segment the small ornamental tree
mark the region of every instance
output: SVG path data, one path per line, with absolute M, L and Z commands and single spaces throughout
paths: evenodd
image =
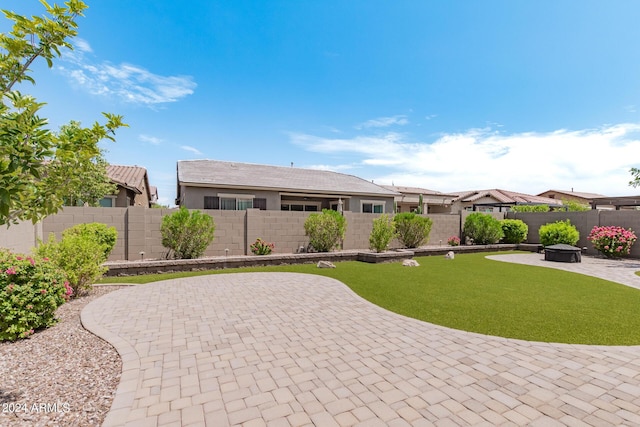
M 631 229 L 625 229 L 621 227 L 611 226 L 601 226 L 603 227 L 594 226 L 587 239 L 592 242 L 594 248 L 608 258 L 616 258 L 631 254 L 631 248 L 638 238 Z
M 506 243 L 517 244 L 522 242 L 526 240 L 528 232 L 528 225 L 521 220 L 513 219 L 505 219 L 501 221 L 500 220 L 500 224 L 504 235 L 503 240 Z
M 346 220 L 342 214 L 333 210 L 323 209 L 321 213 L 313 213 L 308 216 L 304 223 L 305 235 L 309 237 L 309 243 L 317 252 L 329 252 L 339 245 L 344 238 L 346 231 Z
M 66 203 L 73 203 L 80 199 L 88 203 L 94 203 L 114 188 L 106 177 L 103 155 L 98 143 L 104 139 L 113 140 L 116 129 L 125 125 L 121 116 L 105 113 L 106 122 L 102 124 L 95 122 L 92 126 L 85 128 L 75 121 L 63 126 L 57 133 L 47 128 L 47 120 L 39 115 L 44 103 L 38 101 L 32 96 L 20 92 L 15 88 L 23 82 L 35 83 L 30 68 L 40 57 L 52 68 L 54 59 L 60 56 L 62 50 L 72 48 L 71 39 L 77 35 L 77 19 L 88 6 L 80 0 L 67 0 L 63 6 L 40 1 L 46 10 L 46 15 L 26 17 L 4 9 L 4 16 L 13 23 L 10 32 L 0 33 L 0 225 L 25 220 L 35 222 L 48 215 L 56 212 Z M 22 85 L 23 90 L 29 87 Z
M 477 212 L 469 214 L 465 220 L 463 231 L 464 235 L 472 239 L 475 244 L 484 245 L 498 243 L 503 236 L 503 233 L 500 221 L 490 215 Z
M 557 221 L 553 223 L 549 223 L 542 225 L 539 230 L 540 243 L 544 246 L 549 246 L 557 244 L 565 244 L 575 246 L 580 238 L 579 233 L 576 227 L 570 223 L 568 219 L 564 221 Z
M 404 247 L 409 248 L 416 248 L 424 244 L 428 243 L 430 231 L 433 223 L 430 218 L 418 215 L 412 212 L 410 213 L 399 213 L 395 215 L 393 220 L 395 224 L 397 238 Z
M 548 212 L 550 211 L 550 207 L 548 205 L 544 204 L 542 205 L 518 205 L 510 206 L 510 211 L 515 212 L 523 213 L 540 212 Z
M 389 215 L 384 214 L 373 220 L 373 226 L 369 238 L 370 249 L 378 253 L 386 250 L 390 242 L 396 236 L 395 227 L 395 223 Z
M 201 257 L 214 239 L 215 225 L 213 218 L 206 214 L 197 210 L 190 211 L 182 205 L 178 211 L 162 218 L 161 230 L 162 240 L 162 245 L 170 250 L 166 256 L 181 259 L 192 259 Z

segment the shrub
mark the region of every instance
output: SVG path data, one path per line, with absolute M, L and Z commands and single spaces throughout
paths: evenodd
M 255 255 L 266 255 L 271 254 L 275 246 L 273 243 L 269 243 L 264 241 L 259 237 L 250 247 L 251 252 Z
M 453 246 L 459 246 L 461 243 L 461 241 L 459 237 L 455 236 L 451 236 L 447 241 L 448 245 Z
M 572 246 L 576 245 L 579 239 L 579 233 L 575 226 L 572 225 L 568 219 L 564 221 L 557 221 L 553 223 L 549 223 L 542 225 L 539 229 L 540 242 L 544 246 L 549 246 L 557 244 L 567 244 Z
M 178 211 L 162 218 L 161 230 L 162 240 L 162 245 L 168 249 L 167 257 L 169 258 L 173 252 L 173 258 L 184 259 L 193 259 L 202 256 L 207 248 L 214 239 L 215 225 L 213 218 L 206 214 L 197 210 L 190 211 L 184 207 L 180 207 Z
M 399 213 L 395 215 L 394 219 L 398 240 L 407 248 L 415 248 L 427 243 L 433 222 L 430 218 L 418 215 L 414 213 Z
M 549 206 L 545 204 L 546 205 L 515 205 L 510 207 L 510 211 L 515 212 L 520 212 L 524 213 L 531 212 L 547 212 L 551 211 Z
M 62 233 L 63 238 L 68 235 L 81 235 L 92 240 L 97 244 L 103 246 L 104 252 L 104 261 L 106 261 L 114 248 L 116 243 L 118 234 L 115 227 L 109 227 L 105 224 L 99 223 L 88 223 L 84 224 L 78 224 L 66 230 Z
M 395 224 L 393 220 L 389 215 L 384 214 L 373 220 L 373 227 L 369 237 L 370 249 L 376 252 L 382 252 L 387 249 L 389 243 L 395 235 Z
M 323 209 L 321 213 L 313 213 L 308 216 L 304 223 L 305 235 L 309 237 L 309 243 L 317 252 L 326 252 L 330 251 L 335 247 L 339 245 L 345 235 L 346 229 L 346 220 L 342 214 L 336 211 Z
M 594 248 L 607 257 L 614 258 L 630 254 L 631 248 L 637 239 L 637 237 L 631 229 L 625 229 L 621 227 L 611 226 L 601 226 L 603 227 L 594 226 L 587 239 L 592 242 Z
M 52 233 L 49 237 L 48 242 L 40 244 L 36 250 L 36 255 L 49 258 L 53 264 L 63 270 L 72 289 L 75 297 L 81 296 L 91 290 L 92 286 L 108 269 L 101 264 L 105 261 L 106 245 L 96 243 L 95 236 L 73 232 L 69 233 L 63 232 L 63 237 L 58 243 Z
M 521 220 L 513 219 L 505 219 L 500 222 L 502 230 L 504 235 L 503 240 L 506 243 L 510 243 L 517 244 L 522 242 L 526 240 L 528 232 L 528 225 Z
M 498 243 L 503 236 L 502 228 L 499 220 L 488 214 L 476 212 L 469 215 L 466 219 L 464 225 L 464 235 L 474 240 L 474 243 L 482 245 Z
M 563 199 L 563 206 L 567 208 L 565 209 L 568 211 L 574 211 L 576 212 L 587 211 L 591 210 L 591 208 L 587 203 L 587 205 L 571 200 L 567 200 Z
M 6 250 L 0 249 L 0 341 L 8 340 L 14 341 L 20 338 L 25 338 L 34 333 L 35 330 L 53 325 L 56 321 L 54 316 L 56 309 L 71 297 L 72 291 L 65 279 L 64 272 L 47 259 L 14 254 Z

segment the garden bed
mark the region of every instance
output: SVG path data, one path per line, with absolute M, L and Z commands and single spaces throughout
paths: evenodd
M 259 256 L 252 255 L 244 256 L 227 256 L 202 258 L 187 260 L 170 260 L 126 261 L 108 262 L 103 265 L 109 268 L 105 276 L 122 276 L 148 274 L 219 269 L 256 266 L 315 263 L 322 260 L 331 262 L 350 261 L 359 261 L 371 263 L 391 262 L 420 256 L 443 255 L 451 251 L 455 253 L 467 253 L 495 251 L 507 251 L 519 249 L 533 251 L 527 246 L 522 248 L 513 244 L 494 244 L 496 245 L 450 246 L 429 246 L 406 250 L 396 250 L 377 253 L 371 251 L 351 250 L 320 253 L 274 254 Z

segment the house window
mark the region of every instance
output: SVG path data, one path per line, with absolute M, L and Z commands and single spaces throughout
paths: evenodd
M 291 211 L 304 212 L 302 211 L 311 212 L 318 212 L 320 209 L 320 205 L 315 203 L 285 203 L 281 204 L 281 211 Z
M 361 204 L 361 212 L 364 213 L 384 213 L 385 209 L 385 202 L 369 201 L 363 201 Z
M 219 197 L 208 196 L 204 196 L 204 209 L 219 209 Z
M 236 210 L 243 210 L 255 208 L 262 210 L 266 210 L 266 198 L 256 198 L 252 195 L 220 195 L 219 197 L 209 196 L 204 196 L 204 209 Z
M 116 197 L 114 196 L 107 196 L 105 197 L 99 201 L 99 206 L 102 207 L 114 207 L 115 205 L 115 201 Z

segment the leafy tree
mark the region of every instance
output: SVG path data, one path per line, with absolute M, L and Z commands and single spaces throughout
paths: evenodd
M 0 224 L 8 224 L 21 220 L 37 221 L 43 217 L 58 211 L 66 200 L 87 198 L 86 202 L 93 202 L 99 193 L 106 189 L 104 178 L 100 173 L 104 166 L 101 151 L 97 144 L 104 139 L 114 140 L 115 129 L 127 125 L 122 122 L 122 116 L 105 113 L 106 123 L 102 124 L 95 122 L 90 128 L 82 128 L 78 122 L 71 122 L 56 133 L 47 128 L 47 120 L 39 116 L 39 111 L 44 104 L 36 101 L 34 97 L 23 94 L 13 87 L 23 82 L 36 83 L 30 72 L 31 65 L 40 57 L 51 67 L 55 58 L 60 56 L 63 48 L 73 49 L 69 40 L 77 35 L 76 19 L 88 7 L 81 0 L 68 0 L 64 6 L 51 6 L 41 0 L 46 10 L 46 16 L 28 18 L 6 10 L 1 11 L 13 24 L 11 32 L 0 34 Z M 95 189 L 85 190 L 95 184 Z
M 490 215 L 477 212 L 471 214 L 465 219 L 464 228 L 464 235 L 473 239 L 475 244 L 484 245 L 493 244 L 499 242 L 504 235 L 500 221 Z
M 588 211 L 592 208 L 588 205 L 582 204 L 574 200 L 562 199 L 563 205 L 566 209 L 568 211 L 577 212 Z
M 510 211 L 515 212 L 525 213 L 532 212 L 548 212 L 550 209 L 549 205 L 543 204 L 541 205 L 516 205 L 510 206 Z
M 369 238 L 370 249 L 371 249 L 378 253 L 386 250 L 390 242 L 396 236 L 395 227 L 395 223 L 389 215 L 384 214 L 373 220 L 373 226 Z
M 636 187 L 640 186 L 640 168 L 633 168 L 629 170 L 631 174 L 633 179 L 629 182 L 629 186 Z

